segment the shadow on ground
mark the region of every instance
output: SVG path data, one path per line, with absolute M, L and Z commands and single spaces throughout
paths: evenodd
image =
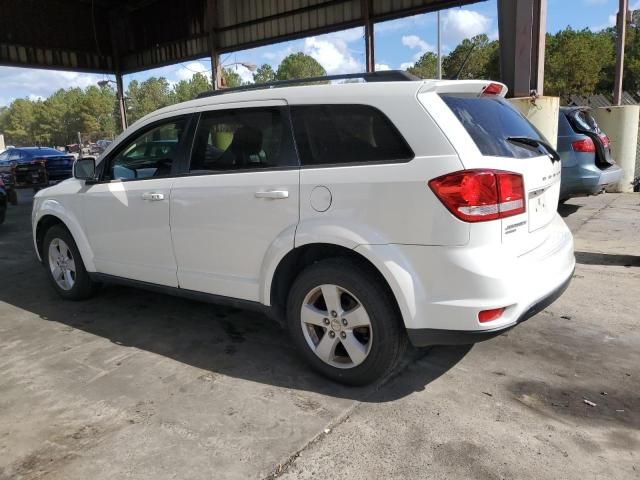
M 45 321 L 56 322 L 106 338 L 115 344 L 145 350 L 217 374 L 288 388 L 316 392 L 333 396 L 369 402 L 392 401 L 424 388 L 431 382 L 445 373 L 463 358 L 471 347 L 443 348 L 428 350 L 411 349 L 399 370 L 391 375 L 392 380 L 402 374 L 402 369 L 418 358 L 428 359 L 428 367 L 412 373 L 410 382 L 384 381 L 367 387 L 351 388 L 335 384 L 315 374 L 303 363 L 290 343 L 287 333 L 272 321 L 260 314 L 173 297 L 122 286 L 104 286 L 93 299 L 81 302 L 71 302 L 60 299 L 49 284 L 44 270 L 35 258 L 31 243 L 28 205 L 11 210 L 7 223 L 0 232 L 0 249 L 3 263 L 7 266 L 0 290 L 1 301 L 37 315 Z
M 640 267 L 640 256 L 602 253 L 577 251 L 575 252 L 576 262 L 585 265 L 601 265 L 612 266 L 635 267 Z
M 577 212 L 581 207 L 580 205 L 569 204 L 565 203 L 562 203 L 558 205 L 558 213 L 559 213 L 561 217 L 565 218 Z

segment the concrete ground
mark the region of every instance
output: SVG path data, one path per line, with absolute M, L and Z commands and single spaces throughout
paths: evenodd
M 332 479 L 413 478 L 640 479 L 640 245 L 640 194 L 608 195 L 569 201 L 561 210 L 575 235 L 577 264 L 574 280 L 565 295 L 545 311 L 505 335 L 473 347 L 443 348 L 410 352 L 403 367 L 378 385 L 356 389 L 337 386 L 310 372 L 290 348 L 285 334 L 263 317 L 251 313 L 178 299 L 122 287 L 105 287 L 95 299 L 78 303 L 61 301 L 53 292 L 31 249 L 28 199 L 10 210 L 0 232 L 0 479 L 172 479 L 299 478 Z

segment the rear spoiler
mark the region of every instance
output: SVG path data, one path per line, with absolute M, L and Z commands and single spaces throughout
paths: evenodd
M 473 97 L 488 96 L 497 96 L 504 97 L 509 89 L 503 83 L 487 80 L 437 80 L 435 81 L 425 82 L 417 93 L 425 93 L 452 94 L 460 96 L 469 96 Z

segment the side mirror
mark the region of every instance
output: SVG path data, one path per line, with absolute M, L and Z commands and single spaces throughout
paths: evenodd
M 85 157 L 80 159 L 76 160 L 73 166 L 73 174 L 74 178 L 84 180 L 92 180 L 95 178 L 96 168 L 96 159 L 93 157 Z

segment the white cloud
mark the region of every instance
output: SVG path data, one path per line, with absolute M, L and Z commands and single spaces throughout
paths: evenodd
M 391 70 L 391 67 L 387 64 L 380 64 L 376 63 L 375 66 L 375 71 L 386 71 Z
M 416 61 L 425 53 L 429 51 L 435 51 L 435 47 L 423 40 L 417 35 L 407 35 L 401 37 L 402 44 L 412 49 L 418 49 L 417 53 L 415 53 L 414 58 Z
M 279 64 L 285 57 L 294 52 L 293 45 L 288 45 L 287 47 L 283 48 L 268 50 L 261 55 L 266 59 L 275 64 Z
M 248 82 L 253 83 L 253 75 L 251 71 L 249 69 L 242 65 L 233 65 L 229 67 L 226 68 L 229 68 L 237 73 L 241 78 L 243 82 Z
M 85 88 L 91 85 L 97 85 L 97 82 L 103 79 L 103 75 L 72 72 L 52 70 L 31 69 L 16 67 L 0 67 L 0 84 L 2 92 L 0 99 L 0 105 L 7 105 L 17 98 L 45 98 L 59 89 L 66 89 L 76 87 Z
M 445 12 L 442 21 L 443 42 L 448 46 L 456 46 L 463 40 L 483 33 L 489 34 L 492 24 L 492 20 L 478 12 L 472 10 L 462 9 L 452 9 Z
M 402 70 L 406 70 L 409 68 L 414 66 L 415 62 L 404 62 L 400 64 L 400 69 Z
M 402 41 L 403 45 L 407 46 L 413 49 L 418 48 L 425 51 L 433 47 L 416 35 L 408 35 L 402 37 Z
M 303 50 L 305 54 L 309 55 L 319 62 L 329 74 L 352 73 L 363 70 L 363 66 L 353 55 L 347 44 L 348 42 L 336 35 L 324 35 L 317 37 L 312 37 L 305 39 Z
M 210 64 L 206 65 L 199 61 L 195 61 L 187 64 L 181 64 L 180 68 L 175 72 L 175 76 L 177 80 L 190 80 L 195 73 L 202 73 L 210 79 L 211 77 L 211 69 Z

